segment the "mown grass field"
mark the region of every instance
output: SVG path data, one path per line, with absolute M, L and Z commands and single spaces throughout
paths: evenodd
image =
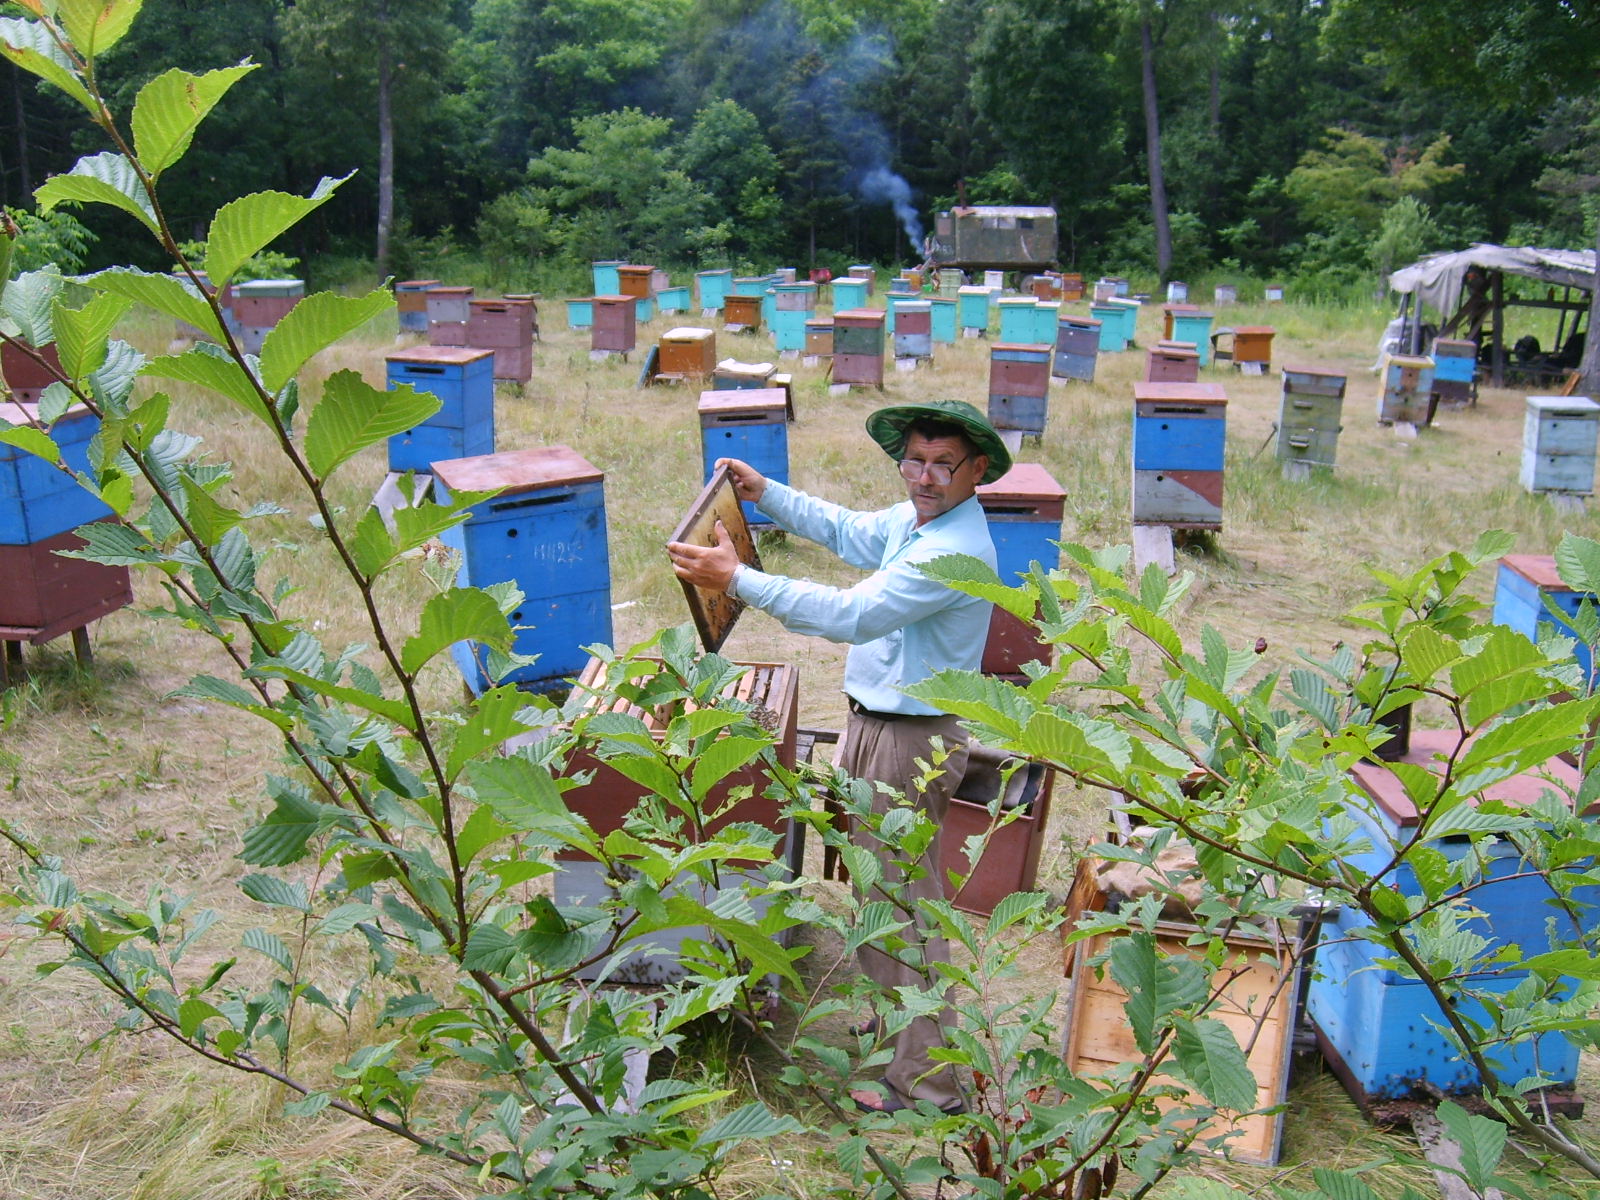
M 1523 393 L 1485 388 L 1476 407 L 1441 411 L 1436 425 L 1410 440 L 1375 422 L 1374 348 L 1386 314 L 1378 308 L 1317 308 L 1293 303 L 1221 309 L 1218 323 L 1275 325 L 1274 370 L 1263 378 L 1212 369 L 1201 374 L 1228 387 L 1228 466 L 1224 531 L 1179 553 L 1179 568 L 1196 576 L 1179 618 L 1186 636 L 1211 623 L 1236 645 L 1266 639 L 1263 672 L 1361 635 L 1342 616 L 1367 593 L 1371 566 L 1403 571 L 1496 527 L 1513 532 L 1520 552 L 1549 553 L 1565 529 L 1600 537 L 1594 511 L 1564 512 L 1518 488 Z M 153 1037 L 100 1040 L 116 1014 L 92 983 L 71 972 L 37 976 L 44 954 L 20 931 L 0 929 L 0 1195 L 21 1200 L 297 1197 L 453 1197 L 479 1194 L 472 1181 L 330 1115 L 308 1122 L 280 1116 L 281 1095 L 184 1056 Z M 83 885 L 138 895 L 165 885 L 225 912 L 220 934 L 237 933 L 264 919 L 234 888 L 240 834 L 263 804 L 259 779 L 281 759 L 267 728 L 227 709 L 169 695 L 197 671 L 223 673 L 219 654 L 196 632 L 146 614 L 163 601 L 154 580 L 136 580 L 137 605 L 94 628 L 94 669 L 77 671 L 66 640 L 28 654 L 33 679 L 0 698 L 0 775 L 7 815 L 62 859 Z M 661 546 L 702 483 L 695 389 L 635 386 L 639 361 L 591 363 L 587 334 L 568 331 L 562 304 L 545 301 L 533 382 L 496 396 L 497 444 L 502 450 L 565 442 L 605 471 L 616 644 L 628 644 L 689 615 Z M 969 340 L 938 348 L 931 368 L 886 373 L 884 390 L 830 397 L 823 372 L 793 362 L 797 419 L 790 429 L 791 480 L 799 487 L 855 507 L 883 506 L 902 495 L 898 475 L 861 428 L 866 415 L 885 402 L 942 396 L 986 404 L 988 342 Z M 1101 358 L 1094 384 L 1053 381 L 1048 431 L 1018 457 L 1043 464 L 1068 492 L 1062 538 L 1098 546 L 1129 540 L 1131 384 L 1142 376 L 1143 349 Z M 267 573 L 290 579 L 330 646 L 363 639 L 358 614 L 345 601 L 288 476 L 245 420 L 215 397 L 178 392 L 178 426 L 203 435 L 211 454 L 236 463 L 238 499 L 279 501 L 290 511 L 262 522 L 257 543 L 274 545 Z M 1279 1169 L 1207 1168 L 1249 1187 L 1275 1179 L 1310 1189 L 1309 1165 L 1355 1166 L 1404 1151 L 1409 1139 L 1369 1128 L 1328 1073 L 1307 1059 L 1294 1076 Z M 1298 484 L 1280 477 L 1273 436 L 1283 363 L 1320 365 L 1349 374 L 1338 470 Z M 746 614 L 723 652 L 736 659 L 798 663 L 802 725 L 840 728 L 842 648 L 789 634 L 760 613 Z M 831 1181 L 826 1144 L 797 1139 L 772 1161 L 741 1163 L 726 1176 L 723 1196 L 822 1195 Z M 1105 825 L 1104 798 L 1059 787 L 1056 794 L 1039 886 L 1063 894 L 1077 858 Z M 302 384 L 311 399 L 330 372 L 350 367 L 382 387 L 385 354 L 397 344 L 389 318 L 317 359 Z M 764 543 L 768 569 L 842 584 L 854 575 L 816 548 L 790 539 Z M 445 579 L 423 561 L 381 593 L 385 610 L 405 622 Z M 365 506 L 385 474 L 381 448 L 344 474 L 340 501 L 352 517 Z M 711 1029 L 674 1068 L 685 1072 L 744 1053 L 739 1040 Z M 1021 988 L 1058 989 L 1060 948 L 1035 946 Z M 1432 1185 L 1418 1168 L 1391 1164 L 1368 1176 L 1384 1196 Z M 768 338 L 719 334 L 719 355 L 753 362 L 775 358 Z M 122 332 L 146 353 L 164 353 L 171 330 L 147 316 Z M 430 679 L 430 700 L 443 709 L 459 697 L 460 680 L 442 664 Z M 303 1028 L 309 1053 L 335 1053 L 356 1032 Z M 734 1073 L 779 1106 L 759 1056 Z M 1159 305 L 1141 314 L 1141 345 L 1159 337 Z M 812 971 L 840 966 L 838 947 L 817 946 Z M 1600 1066 L 1585 1062 L 1582 1091 L 1600 1098 Z M 696 319 L 656 318 L 640 341 Z M 829 903 L 846 901 L 838 884 L 815 884 Z M 1473 582 L 1486 600 L 1494 584 L 1488 570 Z M 1562 1194 L 1552 1183 L 1536 1182 L 1533 1194 Z

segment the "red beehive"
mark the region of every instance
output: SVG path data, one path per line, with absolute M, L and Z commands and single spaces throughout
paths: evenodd
M 133 602 L 128 568 L 62 557 L 56 552 L 81 549 L 85 543 L 76 531 L 69 531 L 29 545 L 0 545 L 0 640 L 44 642 L 93 621 Z
M 1162 343 L 1147 351 L 1144 380 L 1148 382 L 1168 382 L 1193 383 L 1198 381 L 1199 359 L 1197 351 L 1182 344 Z
M 1019 463 L 999 479 L 976 488 L 996 550 L 997 568 L 1003 582 L 1013 586 L 1035 560 L 1048 569 L 1058 564 L 1059 552 L 1053 541 L 1059 539 L 1066 491 L 1041 464 Z M 1021 680 L 1023 663 L 1031 661 L 1051 662 L 1053 649 L 1038 641 L 1034 628 L 999 606 L 994 609 L 981 663 L 981 672 Z
M 10 390 L 15 393 L 22 389 L 41 390 L 59 378 L 59 374 L 53 374 L 51 368 L 59 373 L 60 365 L 56 346 L 52 343 L 36 351 L 47 363 L 48 367 L 37 362 L 21 346 L 8 342 L 0 344 L 0 372 Z
M 636 343 L 636 298 L 624 295 L 609 295 L 593 297 L 593 323 L 591 333 L 591 350 L 629 354 L 634 348 Z
M 1015 343 L 995 343 L 991 348 L 991 355 L 989 394 L 995 396 L 1042 398 L 1048 394 L 1051 346 Z
M 494 300 L 471 300 L 466 328 L 466 344 L 475 348 L 485 348 L 494 350 L 494 379 L 525 383 L 532 377 L 533 305 L 530 301 Z
M 881 387 L 883 382 L 884 334 L 886 315 L 883 310 L 869 309 L 848 309 L 834 314 L 833 354 L 831 379 L 833 383 Z

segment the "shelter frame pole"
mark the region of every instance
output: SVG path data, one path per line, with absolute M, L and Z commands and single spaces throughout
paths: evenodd
M 1505 346 L 1504 341 L 1504 319 L 1503 272 L 1497 270 L 1491 273 L 1492 301 L 1492 325 L 1494 352 L 1491 384 L 1496 387 L 1504 387 Z

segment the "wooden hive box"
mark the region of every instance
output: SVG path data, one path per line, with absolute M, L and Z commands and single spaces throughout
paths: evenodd
M 1228 1027 L 1241 1047 L 1249 1047 L 1245 1059 L 1258 1084 L 1257 1106 L 1280 1105 L 1286 1096 L 1299 982 L 1298 941 L 1283 929 L 1260 930 L 1242 927 L 1223 940 L 1229 957 L 1213 980 L 1221 988 L 1220 1001 L 1208 1014 Z M 1067 946 L 1064 973 L 1071 979 L 1063 1054 L 1068 1068 L 1076 1075 L 1102 1075 L 1124 1062 L 1141 1060 L 1125 1011 L 1130 998 L 1105 969 L 1090 966 L 1091 960 L 1107 955 L 1117 934 L 1108 931 Z M 1237 1131 L 1224 1153 L 1237 1161 L 1267 1165 L 1276 1164 L 1280 1149 L 1283 1113 L 1249 1115 L 1228 1123 L 1219 1120 L 1210 1127 L 1213 1133 Z M 1099 880 L 1100 859 L 1080 859 L 1067 906 L 1067 929 L 1076 925 L 1085 914 L 1105 908 L 1107 901 Z M 1161 920 L 1153 932 L 1163 955 L 1192 957 L 1195 952 L 1187 943 L 1201 931 L 1191 920 Z
M 658 352 L 658 374 L 668 378 L 701 379 L 709 377 L 717 366 L 715 331 L 697 327 L 678 327 L 669 330 L 660 337 Z
M 996 551 L 997 570 L 1003 583 L 1014 587 L 1035 561 L 1050 570 L 1059 564 L 1060 552 L 1055 542 L 1060 539 L 1066 491 L 1042 464 L 1018 463 L 1000 478 L 976 489 Z M 998 605 L 993 612 L 980 666 L 981 672 L 1021 681 L 1023 664 L 1032 661 L 1051 662 L 1054 648 L 1038 641 L 1035 629 Z
M 725 295 L 723 302 L 724 327 L 732 331 L 758 332 L 761 327 L 762 317 L 762 297 L 758 295 L 740 294 Z
M 424 291 L 424 305 L 429 325 L 439 323 L 464 323 L 469 319 L 470 302 L 475 290 L 469 286 L 452 286 L 434 285 Z
M 627 354 L 636 347 L 637 298 L 618 294 L 593 296 L 593 323 L 591 331 L 591 350 Z
M 1519 481 L 1526 491 L 1541 493 L 1551 492 L 1573 495 L 1593 494 L 1597 440 L 1600 436 L 1600 405 L 1587 397 L 1529 396 L 1526 400 L 1523 447 Z

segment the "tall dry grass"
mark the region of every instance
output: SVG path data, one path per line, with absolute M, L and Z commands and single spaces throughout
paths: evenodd
M 1186 635 L 1210 622 L 1236 642 L 1266 638 L 1263 671 L 1360 635 L 1341 615 L 1367 591 L 1369 566 L 1404 570 L 1496 526 L 1514 532 L 1519 551 L 1549 552 L 1565 528 L 1600 537 L 1592 511 L 1567 515 L 1517 488 L 1523 398 L 1514 392 L 1485 390 L 1476 408 L 1442 412 L 1437 426 L 1408 441 L 1374 422 L 1373 348 L 1387 313 L 1376 309 L 1285 304 L 1222 309 L 1221 322 L 1277 326 L 1274 363 L 1318 363 L 1350 374 L 1338 470 L 1299 484 L 1281 479 L 1271 443 L 1281 380 L 1206 371 L 1230 392 L 1225 529 L 1182 550 L 1179 565 L 1197 577 L 1178 618 Z M 365 1199 L 472 1194 L 456 1173 L 329 1116 L 309 1123 L 279 1116 L 282 1095 L 189 1060 L 150 1038 L 97 1042 L 116 1015 L 87 980 L 68 972 L 36 976 L 43 952 L 0 930 L 0 1195 L 26 1200 L 341 1196 Z M 169 696 L 192 674 L 226 667 L 208 641 L 177 623 L 144 615 L 163 600 L 151 579 L 138 581 L 138 606 L 96 626 L 94 669 L 78 672 L 64 642 L 29 654 L 35 678 L 3 699 L 0 750 L 8 809 L 86 884 L 137 894 L 162 885 L 193 894 L 226 914 L 223 931 L 236 933 L 265 918 L 233 889 L 240 835 L 262 805 L 260 777 L 281 761 L 267 728 L 217 706 Z M 688 617 L 661 546 L 702 482 L 695 389 L 635 387 L 638 362 L 590 363 L 587 335 L 567 330 L 561 303 L 546 302 L 533 382 L 497 393 L 497 445 L 503 449 L 566 442 L 605 471 L 615 638 L 622 645 Z M 880 404 L 936 396 L 986 403 L 988 343 L 968 339 L 939 348 L 931 368 L 885 375 L 885 389 L 830 397 L 823 372 L 793 362 L 797 419 L 789 431 L 792 482 L 851 506 L 878 506 L 899 498 L 899 477 L 862 430 L 865 417 Z M 1069 493 L 1063 537 L 1096 545 L 1128 540 L 1132 382 L 1142 375 L 1142 350 L 1102 357 L 1094 384 L 1054 382 L 1047 433 L 1019 456 L 1045 465 Z M 209 453 L 234 461 L 239 501 L 278 500 L 290 511 L 261 521 L 259 543 L 272 545 L 263 576 L 288 580 L 330 647 L 369 639 L 287 471 L 253 425 L 219 399 L 178 389 L 179 425 L 204 435 Z M 1309 1188 L 1308 1164 L 1365 1162 L 1405 1144 L 1372 1132 L 1325 1073 L 1308 1063 L 1291 1092 L 1282 1177 Z M 735 658 L 801 665 L 801 723 L 830 729 L 842 725 L 841 648 L 790 634 L 759 613 L 748 613 L 724 649 Z M 831 1176 L 826 1145 L 797 1141 L 730 1171 L 727 1194 L 821 1194 Z M 1064 892 L 1075 858 L 1105 825 L 1104 796 L 1057 787 L 1040 886 Z M 382 320 L 314 362 L 302 381 L 309 405 L 331 372 L 349 367 L 381 387 L 393 326 Z M 772 1086 L 773 1065 L 740 1041 L 710 1031 L 671 1069 L 694 1072 L 702 1059 L 735 1062 L 749 1092 L 781 1105 L 800 1103 Z M 842 584 L 856 576 L 813 545 L 768 538 L 761 549 L 770 570 Z M 374 447 L 340 477 L 336 499 L 352 522 L 384 478 L 384 452 Z M 385 583 L 381 604 L 403 624 L 441 583 L 419 567 Z M 1016 988 L 1058 987 L 1058 950 L 1035 946 Z M 718 334 L 721 357 L 773 360 L 768 338 Z M 147 316 L 123 332 L 149 354 L 164 351 L 170 330 Z M 456 704 L 461 681 L 442 663 L 427 681 L 430 704 Z M 1381 1194 L 1392 1196 L 1417 1173 L 1395 1168 L 1373 1174 Z M 836 947 L 816 946 L 811 971 L 848 970 Z M 333 1053 L 327 1030 L 307 1029 L 296 1053 Z M 1141 316 L 1140 343 L 1159 337 L 1159 308 Z M 823 903 L 849 903 L 835 885 L 816 885 Z M 1231 1179 L 1264 1182 L 1270 1173 L 1228 1167 Z M 680 322 L 659 317 L 640 340 Z M 1473 582 L 1485 598 L 1493 586 L 1487 571 Z

